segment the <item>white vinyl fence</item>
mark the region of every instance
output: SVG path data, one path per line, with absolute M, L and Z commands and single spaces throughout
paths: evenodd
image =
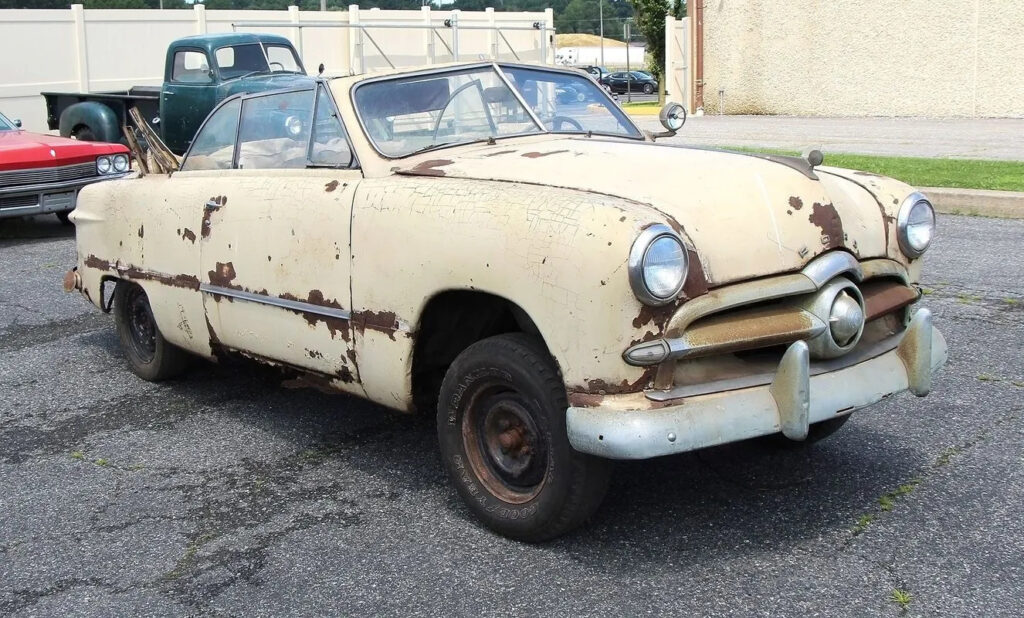
M 673 101 L 683 104 L 691 114 L 695 111 L 690 100 L 690 77 L 689 60 L 692 56 L 690 52 L 689 18 L 676 19 L 669 15 L 665 19 L 665 81 L 666 101 Z
M 550 8 L 543 12 L 439 11 L 424 7 L 419 11 L 363 9 L 351 4 L 348 11 L 301 11 L 293 5 L 286 11 L 235 11 L 207 10 L 199 3 L 191 10 L 84 10 L 82 5 L 72 5 L 69 10 L 0 10 L 0 106 L 0 112 L 12 119 L 21 119 L 27 130 L 47 132 L 46 111 L 40 91 L 123 91 L 135 85 L 158 85 L 162 82 L 166 47 L 175 38 L 196 34 L 233 31 L 278 33 L 293 41 L 308 71 L 314 73 L 321 62 L 326 66 L 325 77 L 399 67 L 491 58 L 529 62 L 554 63 L 553 13 Z

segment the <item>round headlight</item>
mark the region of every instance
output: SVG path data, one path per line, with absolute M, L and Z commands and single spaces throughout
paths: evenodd
M 900 208 L 897 218 L 898 235 L 897 236 L 900 248 L 904 254 L 911 258 L 918 258 L 927 250 L 934 236 L 935 224 L 935 217 L 933 207 L 922 193 L 913 193 L 905 199 Z
M 96 164 L 97 170 L 99 174 L 109 174 L 112 166 L 111 159 L 105 156 L 97 157 Z
M 112 161 L 112 165 L 114 170 L 119 173 L 127 171 L 129 167 L 129 161 L 127 156 L 122 154 L 118 154 L 113 157 Z
M 286 128 L 290 135 L 297 138 L 303 131 L 303 124 L 301 119 L 296 116 L 290 116 L 286 118 L 285 123 Z
M 643 230 L 633 244 L 629 258 L 629 274 L 631 286 L 636 297 L 643 303 L 656 306 L 669 303 L 678 295 L 684 284 L 688 268 L 687 253 L 682 241 L 672 229 L 665 225 L 657 224 Z

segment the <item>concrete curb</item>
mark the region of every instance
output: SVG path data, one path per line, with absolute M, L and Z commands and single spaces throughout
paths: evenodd
M 1002 191 L 940 187 L 926 187 L 920 189 L 929 199 L 938 212 L 948 214 L 957 214 L 1004 218 L 1024 219 L 1024 192 Z

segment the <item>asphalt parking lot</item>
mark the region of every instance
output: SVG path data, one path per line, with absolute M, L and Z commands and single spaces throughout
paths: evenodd
M 778 451 L 759 443 L 741 443 L 680 456 L 618 465 L 606 503 L 591 526 L 557 542 L 532 547 L 498 538 L 474 524 L 442 475 L 431 421 L 405 417 L 353 398 L 283 388 L 271 371 L 197 364 L 183 380 L 157 385 L 140 381 L 124 366 L 111 319 L 59 287 L 62 274 L 75 260 L 73 232 L 50 217 L 0 225 L 0 615 L 525 615 L 750 615 L 773 616 L 1024 615 L 1024 221 L 943 216 L 924 274 L 925 299 L 950 345 L 950 361 L 926 400 L 903 394 L 856 414 L 841 432 L 812 448 Z M 910 596 L 904 609 L 892 597 L 896 589 Z

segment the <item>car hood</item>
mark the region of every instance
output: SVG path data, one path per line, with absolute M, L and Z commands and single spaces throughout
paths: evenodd
M 128 152 L 123 146 L 103 143 L 87 142 L 23 131 L 0 131 L 0 171 L 4 171 L 68 165 L 92 161 L 98 156 L 115 152 Z
M 435 151 L 407 160 L 396 172 L 403 174 L 481 179 L 557 186 L 624 198 L 651 207 L 651 223 L 666 215 L 679 224 L 699 255 L 710 286 L 799 269 L 817 255 L 835 249 L 845 249 L 860 258 L 893 257 L 888 229 L 893 215 L 866 188 L 837 174 L 810 170 L 801 160 L 787 157 L 765 157 L 741 153 L 598 138 L 568 137 Z

